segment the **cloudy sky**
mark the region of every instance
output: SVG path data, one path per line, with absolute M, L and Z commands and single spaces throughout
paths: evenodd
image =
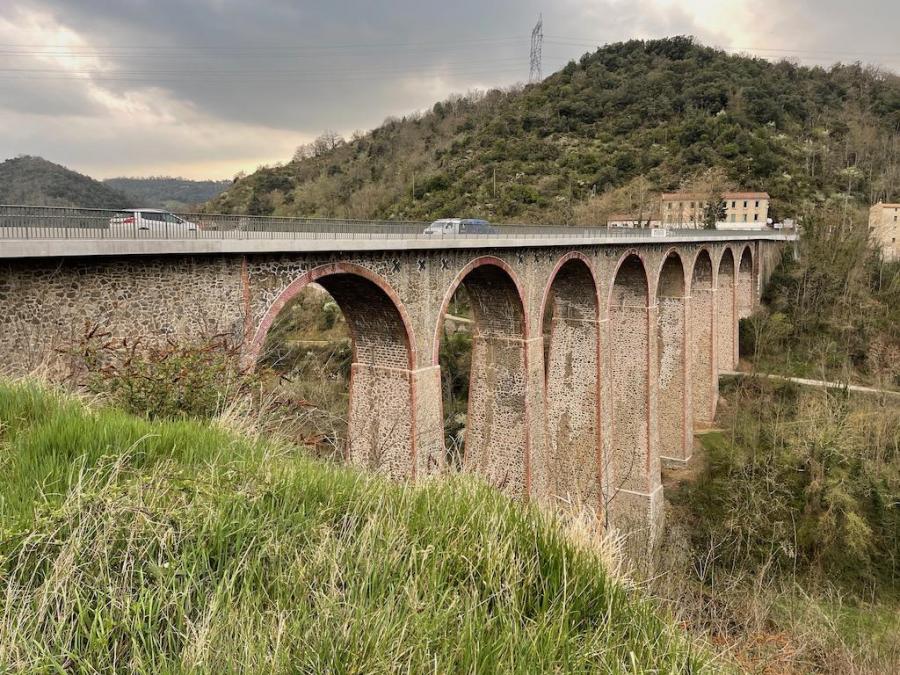
M 386 117 L 425 108 L 452 93 L 527 81 L 530 32 L 541 12 L 544 24 L 543 69 L 545 75 L 600 44 L 628 39 L 690 34 L 711 45 L 771 58 L 790 58 L 814 65 L 861 60 L 900 72 L 900 0 L 569 0 L 395 0 L 391 2 L 335 0 L 1 0 L 0 5 L 0 159 L 23 154 L 39 155 L 96 177 L 161 174 L 201 178 L 229 178 L 239 171 L 290 158 L 294 148 L 330 128 L 346 135 L 376 126 Z

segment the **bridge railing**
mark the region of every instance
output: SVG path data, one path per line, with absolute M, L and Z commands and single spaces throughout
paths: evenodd
M 433 240 L 460 238 L 499 239 L 531 239 L 559 237 L 614 237 L 633 238 L 639 231 L 649 237 L 667 235 L 665 230 L 636 230 L 632 228 L 610 228 L 603 226 L 562 226 L 507 224 L 494 225 L 491 233 L 434 234 L 426 233 L 429 222 L 389 220 L 358 220 L 192 213 L 158 212 L 137 210 L 121 211 L 101 209 L 15 205 L 0 205 L 0 240 L 57 239 L 162 239 L 170 240 L 207 239 L 417 239 Z M 732 236 L 742 231 L 669 230 L 681 236 Z

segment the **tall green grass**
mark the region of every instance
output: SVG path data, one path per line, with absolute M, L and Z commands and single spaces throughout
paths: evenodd
M 147 422 L 110 410 L 94 410 L 26 384 L 0 384 L 2 530 L 0 534 L 0 671 L 273 672 L 691 672 L 707 670 L 710 662 L 645 603 L 610 580 L 591 551 L 573 545 L 549 518 L 462 477 L 413 488 L 306 458 L 288 448 L 250 442 L 201 423 Z

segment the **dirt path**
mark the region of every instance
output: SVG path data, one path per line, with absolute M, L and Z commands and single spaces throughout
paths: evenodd
M 756 373 L 737 371 L 721 371 L 719 376 L 748 377 L 759 377 L 784 382 L 790 382 L 806 386 L 810 386 L 829 389 L 847 389 L 852 392 L 875 394 L 882 394 L 900 398 L 900 391 L 879 388 L 860 385 L 849 385 L 844 383 L 804 378 L 784 376 L 780 375 L 765 373 Z

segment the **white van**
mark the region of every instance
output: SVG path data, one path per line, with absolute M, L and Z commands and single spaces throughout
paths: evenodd
M 424 230 L 423 234 L 448 236 L 453 235 L 467 235 L 496 234 L 500 231 L 495 227 L 490 225 L 489 221 L 478 219 L 470 219 L 450 218 L 448 219 L 440 219 L 433 222 Z

